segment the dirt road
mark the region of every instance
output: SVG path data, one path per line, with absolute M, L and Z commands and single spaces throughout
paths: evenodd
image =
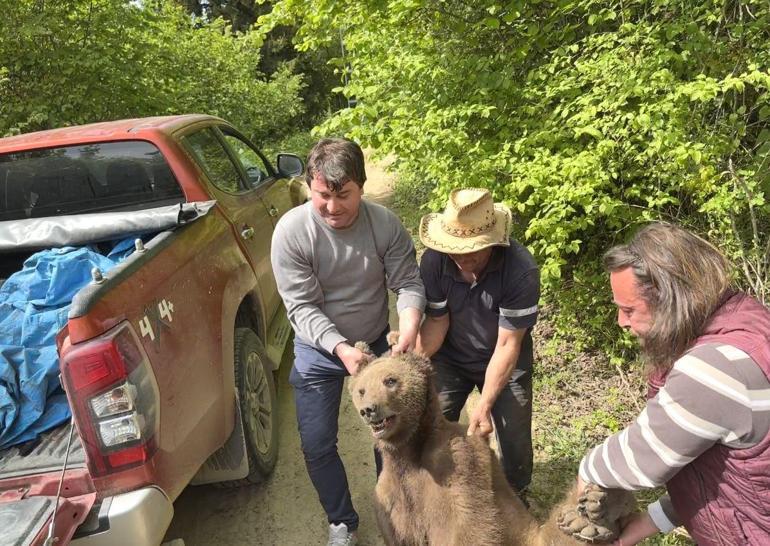
M 294 546 L 325 544 L 328 532 L 327 522 L 306 472 L 297 431 L 292 391 L 287 379 L 293 356 L 291 346 L 285 353 L 278 374 L 279 436 L 279 459 L 274 473 L 265 484 L 231 490 L 208 486 L 188 487 L 175 502 L 175 516 L 166 539 L 183 538 L 187 546 L 227 545 Z M 371 498 L 376 481 L 370 433 L 364 428 L 345 390 L 339 420 L 339 451 L 345 464 L 354 504 L 360 516 L 359 544 L 367 546 L 381 545 L 372 508 Z M 368 179 L 365 186 L 368 198 L 380 202 L 387 201 L 393 180 L 380 166 L 369 162 L 367 166 Z

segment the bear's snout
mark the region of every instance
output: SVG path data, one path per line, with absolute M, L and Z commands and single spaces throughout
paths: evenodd
M 376 414 L 377 410 L 377 406 L 376 404 L 372 404 L 365 407 L 360 410 L 360 414 L 362 417 L 369 418 Z

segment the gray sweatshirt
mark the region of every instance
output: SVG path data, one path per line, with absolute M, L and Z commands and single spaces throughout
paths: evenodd
M 357 220 L 348 228 L 336 229 L 327 225 L 309 203 L 292 209 L 281 218 L 274 231 L 271 248 L 271 261 L 278 288 L 294 331 L 301 340 L 331 353 L 339 342 L 375 341 L 388 325 L 388 288 L 398 294 L 397 307 L 399 312 L 408 307 L 424 310 L 425 297 L 411 237 L 395 215 L 385 207 L 362 200 Z

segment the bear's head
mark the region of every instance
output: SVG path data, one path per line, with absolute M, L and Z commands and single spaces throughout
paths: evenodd
M 417 429 L 425 412 L 432 400 L 431 368 L 429 360 L 417 354 L 407 353 L 394 356 L 384 356 L 362 366 L 349 383 L 349 390 L 355 407 L 365 423 L 371 428 L 374 437 L 381 442 L 396 443 L 408 440 Z

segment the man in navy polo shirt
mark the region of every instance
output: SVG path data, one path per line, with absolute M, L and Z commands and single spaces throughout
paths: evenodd
M 471 188 L 452 191 L 444 213 L 426 215 L 421 220 L 420 239 L 427 248 L 422 258 L 420 268 L 427 299 L 426 318 L 421 328 L 416 349 L 431 358 L 436 374 L 436 385 L 443 413 L 449 420 L 456 421 L 471 391 L 477 386 L 481 394 L 479 403 L 470 416 L 468 433 L 490 434 L 494 428 L 500 448 L 503 467 L 508 481 L 523 497 L 531 478 L 533 457 L 531 435 L 533 349 L 530 332 L 537 320 L 539 293 L 539 274 L 536 262 L 526 248 L 509 237 L 511 213 L 504 205 L 494 203 L 488 190 Z

